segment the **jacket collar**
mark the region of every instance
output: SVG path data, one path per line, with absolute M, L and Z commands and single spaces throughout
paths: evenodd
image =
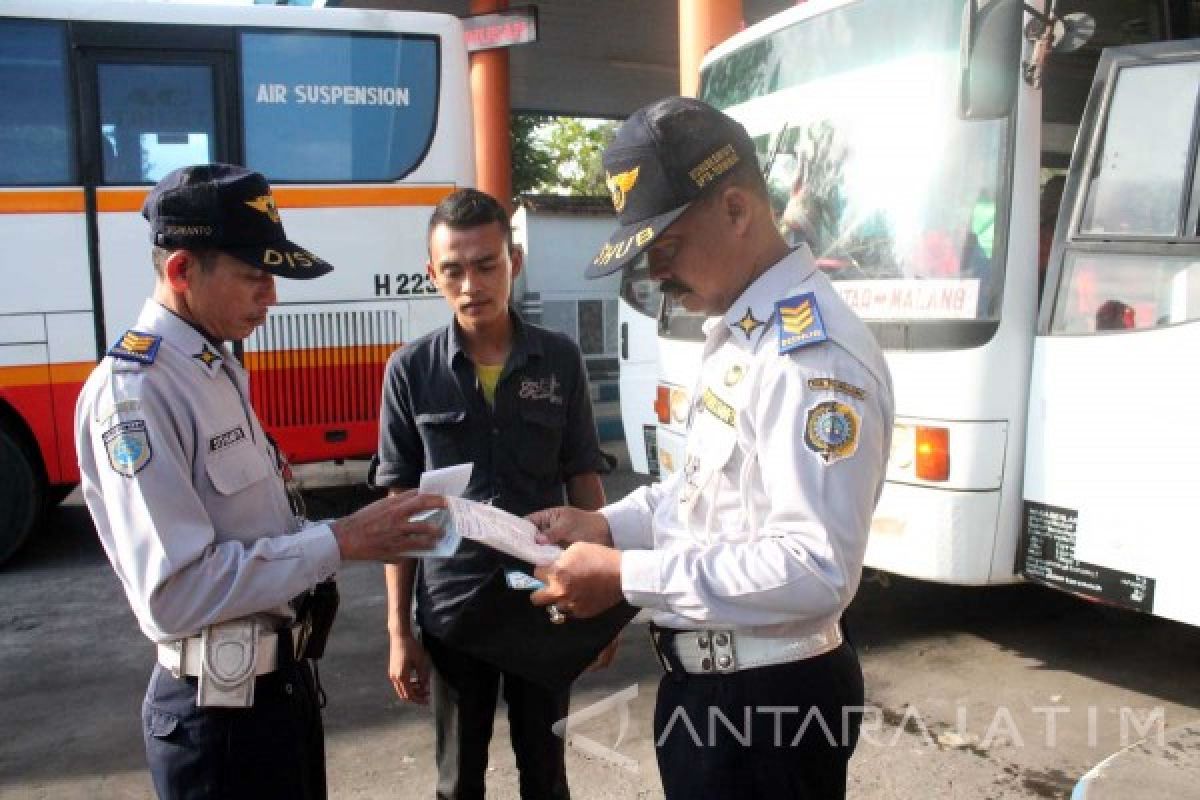
M 786 298 L 792 290 L 812 275 L 817 266 L 807 245 L 801 244 L 751 283 L 718 321 L 705 326 L 706 333 L 719 325 L 726 327 L 731 340 L 747 350 L 755 351 L 774 320 L 777 302 Z
M 223 364 L 228 363 L 232 365 L 237 364 L 225 345 L 215 345 L 197 328 L 155 300 L 150 298 L 145 302 L 137 323 L 139 330 L 161 336 L 164 342 L 185 356 L 212 379 L 219 375 Z

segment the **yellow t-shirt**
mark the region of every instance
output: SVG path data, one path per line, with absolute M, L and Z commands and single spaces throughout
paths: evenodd
M 475 364 L 476 375 L 485 398 L 489 406 L 494 406 L 494 402 L 495 390 L 500 376 L 503 370 L 504 364 L 493 365 Z

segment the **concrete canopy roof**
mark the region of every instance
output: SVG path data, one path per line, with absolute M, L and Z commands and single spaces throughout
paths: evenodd
M 575 116 L 622 118 L 652 100 L 678 92 L 678 6 L 676 0 L 547 0 L 531 3 L 538 6 L 540 38 L 537 43 L 510 49 L 511 106 L 513 110 Z M 465 17 L 469 12 L 468 0 L 343 0 L 337 5 L 351 7 L 443 12 Z M 794 3 L 787 0 L 742 0 L 746 24 L 752 24 Z M 511 0 L 510 6 L 526 5 L 525 0 Z

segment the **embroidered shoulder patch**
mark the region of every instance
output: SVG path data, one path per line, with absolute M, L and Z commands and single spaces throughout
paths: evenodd
M 161 342 L 161 336 L 143 333 L 131 329 L 125 332 L 119 341 L 110 348 L 107 355 L 120 359 L 145 364 L 153 364 Z
M 807 413 L 805 432 L 805 443 L 808 448 L 819 456 L 827 465 L 839 460 L 853 455 L 857 448 L 861 424 L 859 415 L 852 407 L 838 401 L 826 401 L 815 404 Z
M 109 459 L 110 465 L 114 471 L 126 477 L 132 477 L 150 462 L 152 455 L 146 424 L 143 420 L 132 420 L 118 424 L 101 434 Z
M 779 336 L 779 353 L 784 354 L 800 348 L 829 340 L 825 330 L 814 293 L 810 292 L 791 297 L 776 303 L 776 308 L 780 317 Z
M 807 384 L 808 388 L 815 391 L 831 391 L 837 393 L 842 393 L 860 400 L 866 400 L 866 391 L 854 385 L 834 378 L 818 377 L 808 379 Z

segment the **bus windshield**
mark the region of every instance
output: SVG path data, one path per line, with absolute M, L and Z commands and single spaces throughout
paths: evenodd
M 803 20 L 757 40 L 709 64 L 702 74 L 702 98 L 741 120 L 756 143 L 782 233 L 793 244 L 806 243 L 849 305 L 863 318 L 879 320 L 991 320 L 998 317 L 1003 274 L 998 223 L 1008 120 L 961 120 L 957 115 L 962 0 L 931 0 L 916 11 L 910 0 L 863 0 Z

